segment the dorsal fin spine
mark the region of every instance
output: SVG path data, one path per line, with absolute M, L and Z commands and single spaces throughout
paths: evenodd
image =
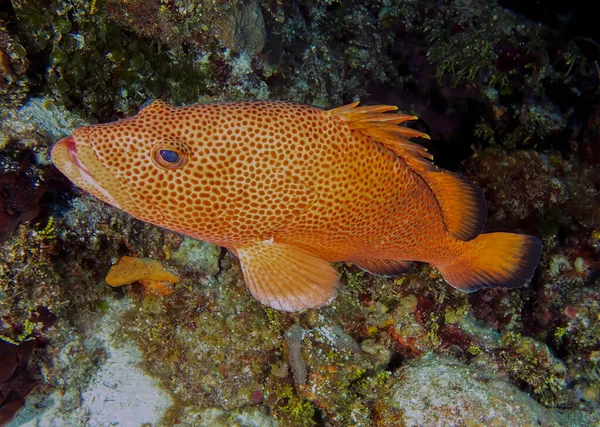
M 407 162 L 411 157 L 433 159 L 426 148 L 408 140 L 414 137 L 421 137 L 429 139 L 429 135 L 413 129 L 397 125 L 418 118 L 414 115 L 400 114 L 383 114 L 387 112 L 397 111 L 399 107 L 388 105 L 362 106 L 358 108 L 358 102 L 333 109 L 326 112 L 330 116 L 338 118 L 348 123 L 351 128 L 380 143 Z

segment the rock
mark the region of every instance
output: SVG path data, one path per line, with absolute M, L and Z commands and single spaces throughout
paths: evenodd
M 491 372 L 484 372 L 444 356 L 428 353 L 426 356 L 402 369 L 396 375 L 397 383 L 392 387 L 391 400 L 394 408 L 403 412 L 404 426 L 465 426 L 478 425 L 501 426 L 545 426 L 578 425 L 578 422 L 570 422 L 570 418 L 581 414 L 570 413 L 566 415 L 546 408 L 513 385 L 498 378 Z M 591 423 L 581 425 L 593 425 L 592 420 L 587 420 Z

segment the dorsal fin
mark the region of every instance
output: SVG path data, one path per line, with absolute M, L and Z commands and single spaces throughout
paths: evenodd
M 476 186 L 461 176 L 438 168 L 431 163 L 433 156 L 421 145 L 411 142 L 407 138 L 420 137 L 429 139 L 428 135 L 410 128 L 397 125 L 409 120 L 416 120 L 417 116 L 400 114 L 383 114 L 387 112 L 397 111 L 398 107 L 387 105 L 379 105 L 358 107 L 359 102 L 350 104 L 327 111 L 329 115 L 336 117 L 347 122 L 351 129 L 355 130 L 388 148 L 404 161 L 411 170 L 420 176 L 429 187 L 436 198 L 447 229 L 455 238 L 466 241 L 475 237 L 482 231 L 486 218 L 486 206 L 482 191 Z
M 150 102 L 147 102 L 142 105 L 139 110 L 137 114 L 141 116 L 149 113 L 155 111 L 163 111 L 171 106 L 170 104 L 160 99 L 157 99 Z
M 350 104 L 327 111 L 329 115 L 339 118 L 347 122 L 350 127 L 380 143 L 405 160 L 408 157 L 431 160 L 433 158 L 426 148 L 418 144 L 409 141 L 408 138 L 421 137 L 429 139 L 428 135 L 419 131 L 409 128 L 396 126 L 410 120 L 415 120 L 418 118 L 413 115 L 397 114 L 384 114 L 384 113 L 397 110 L 397 106 L 384 105 L 366 106 L 358 107 L 358 102 Z
M 462 176 L 442 169 L 434 169 L 419 174 L 427 184 L 436 197 L 448 231 L 457 239 L 467 241 L 477 237 L 483 230 L 487 217 L 487 212 L 485 200 L 482 190 Z

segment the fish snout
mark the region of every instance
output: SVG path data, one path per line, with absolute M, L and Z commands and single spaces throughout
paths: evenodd
M 98 198 L 121 209 L 124 202 L 129 200 L 127 192 L 102 163 L 94 151 L 88 137 L 88 127 L 75 129 L 72 135 L 61 139 L 52 146 L 51 155 L 53 164 L 70 180 L 75 184 Z
M 77 153 L 77 144 L 86 143 L 88 142 L 88 126 L 84 126 L 78 128 L 74 130 L 70 136 L 65 137 L 54 143 L 51 149 L 51 154 L 54 156 L 55 153 L 66 150 L 71 158 L 76 157 Z
M 70 151 L 70 147 L 74 145 L 75 143 L 74 139 L 72 136 L 68 136 L 57 141 L 52 145 L 50 152 L 52 156 L 54 156 L 60 151 L 65 149 Z
M 78 144 L 83 144 L 87 142 L 87 128 L 79 128 L 70 136 L 61 139 L 53 145 L 51 152 L 52 159 L 56 166 L 61 170 L 60 161 L 57 161 L 60 154 L 58 153 L 63 153 L 62 156 L 66 155 L 66 157 L 71 164 L 83 171 L 90 176 L 92 174 L 87 167 L 82 163 L 78 155 Z M 84 129 L 86 129 L 85 136 L 80 130 Z

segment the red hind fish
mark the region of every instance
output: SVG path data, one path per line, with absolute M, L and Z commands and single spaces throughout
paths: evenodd
M 384 105 L 358 107 L 358 102 L 330 110 L 287 102 L 269 101 L 215 103 L 176 107 L 157 100 L 132 117 L 117 122 L 80 127 L 52 148 L 52 161 L 74 184 L 141 220 L 190 236 L 229 248 L 239 257 L 245 280 L 254 298 L 275 309 L 294 311 L 323 306 L 335 299 L 338 275 L 329 262 L 346 260 L 374 274 L 390 276 L 405 272 L 413 260 L 433 264 L 453 287 L 468 292 L 487 287 L 518 287 L 532 277 L 541 252 L 541 242 L 533 236 L 509 233 L 481 234 L 487 215 L 482 191 L 460 175 L 438 168 L 431 163 L 432 156 L 421 146 L 407 139 L 426 135 L 398 124 L 417 117 L 392 113 L 397 107 Z

